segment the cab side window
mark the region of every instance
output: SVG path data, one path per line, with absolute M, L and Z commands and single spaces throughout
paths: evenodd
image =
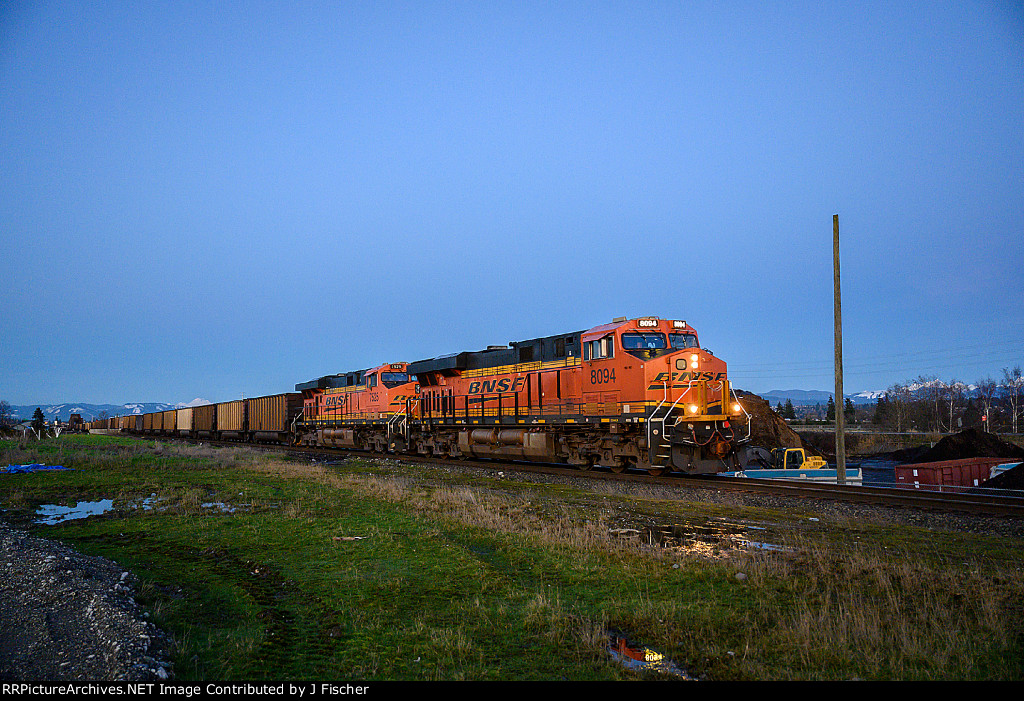
M 594 360 L 614 357 L 614 336 L 607 336 L 600 339 L 584 343 L 583 347 L 584 353 L 584 360 Z

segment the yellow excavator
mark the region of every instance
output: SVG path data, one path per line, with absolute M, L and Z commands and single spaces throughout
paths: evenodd
M 803 448 L 786 448 L 784 447 L 771 450 L 771 464 L 770 469 L 821 469 L 827 467 L 827 463 L 823 458 L 815 456 L 806 456 Z

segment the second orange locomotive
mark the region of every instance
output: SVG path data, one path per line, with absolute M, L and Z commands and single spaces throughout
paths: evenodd
M 684 321 L 648 318 L 622 319 L 587 330 L 550 336 L 410 363 L 389 364 L 367 370 L 330 376 L 295 386 L 304 396 L 303 411 L 294 428 L 297 443 L 460 457 L 489 457 L 565 463 L 587 470 L 596 465 L 620 471 L 630 467 L 658 474 L 668 471 L 697 474 L 736 469 L 736 447 L 746 436 L 737 436 L 734 424 L 749 425 L 731 389 L 724 362 L 700 347 L 696 331 Z

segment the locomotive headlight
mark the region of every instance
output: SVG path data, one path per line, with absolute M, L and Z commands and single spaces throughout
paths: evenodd
M 691 362 L 690 365 L 692 369 L 697 369 L 699 364 L 699 356 L 696 354 L 692 354 L 690 357 Z
M 733 413 L 739 414 L 741 412 L 741 408 L 739 404 L 735 402 L 732 406 Z
M 697 414 L 699 409 L 697 405 L 693 404 L 692 403 L 689 407 L 689 409 L 690 413 L 695 414 Z

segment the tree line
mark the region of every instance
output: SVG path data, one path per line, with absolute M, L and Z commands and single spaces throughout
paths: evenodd
M 1001 379 L 986 377 L 969 385 L 958 380 L 942 381 L 933 376 L 920 376 L 912 383 L 891 385 L 876 402 L 873 423 L 888 429 L 899 431 L 907 429 L 940 432 L 954 432 L 970 428 L 977 428 L 988 432 L 1019 433 L 1024 426 L 1024 374 L 1019 366 L 1003 369 Z
M 944 433 L 974 428 L 997 433 L 1020 433 L 1024 426 L 1024 376 L 1020 366 L 1003 369 L 1000 379 L 987 377 L 970 384 L 954 379 L 943 381 L 934 376 L 922 375 L 908 383 L 894 383 L 876 401 L 875 405 L 855 407 L 849 399 L 845 400 L 843 411 L 848 423 L 869 423 L 883 430 L 899 432 L 910 430 Z M 834 422 L 836 406 L 831 396 L 826 407 L 794 407 L 791 401 L 776 406 L 775 411 L 784 418 Z

